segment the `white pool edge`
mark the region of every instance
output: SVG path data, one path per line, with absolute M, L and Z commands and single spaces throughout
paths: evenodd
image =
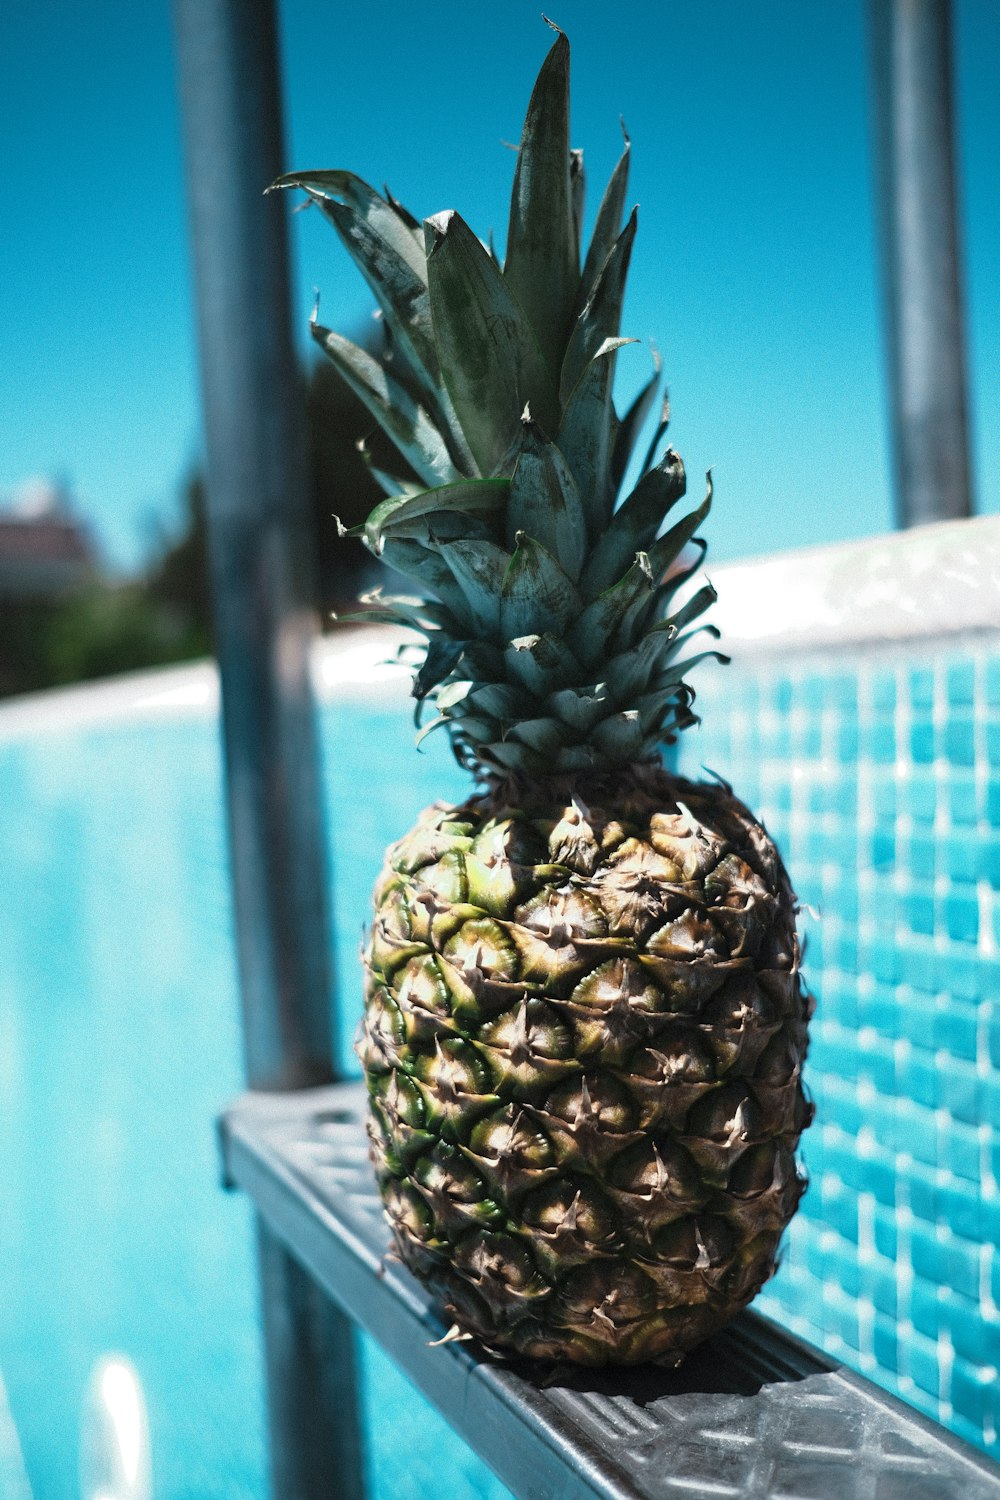
M 720 596 L 710 618 L 721 628 L 724 649 L 741 658 L 903 644 L 1000 630 L 1000 515 L 923 527 L 864 540 L 739 561 L 706 569 Z M 214 716 L 219 712 L 219 682 L 215 662 L 203 661 L 13 698 L 0 704 L 0 742 L 94 724 Z M 409 693 L 410 669 L 393 658 L 410 635 L 400 630 L 375 626 L 346 631 L 316 642 L 312 676 L 320 703 L 403 699 Z

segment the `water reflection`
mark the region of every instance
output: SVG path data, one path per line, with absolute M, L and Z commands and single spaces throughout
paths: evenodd
M 143 1390 L 137 1371 L 127 1358 L 119 1354 L 108 1354 L 97 1362 L 88 1381 L 83 1401 L 80 1440 L 80 1500 L 152 1500 L 152 1483 L 148 1421 Z

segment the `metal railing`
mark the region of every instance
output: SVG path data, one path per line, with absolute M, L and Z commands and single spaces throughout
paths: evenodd
M 879 212 L 882 235 L 885 322 L 897 523 L 906 526 L 970 516 L 974 508 L 969 448 L 967 386 L 957 203 L 953 105 L 951 0 L 870 0 L 873 114 Z
M 178 0 L 175 8 L 198 313 L 208 485 L 209 542 L 217 652 L 221 677 L 228 816 L 247 1082 L 257 1090 L 296 1089 L 334 1079 L 327 849 L 321 811 L 318 743 L 308 664 L 316 623 L 308 533 L 304 419 L 300 374 L 291 333 L 286 204 L 262 192 L 284 168 L 276 27 L 272 0 Z M 288 1500 L 329 1494 L 331 1473 L 338 1475 L 337 1495 L 350 1500 L 363 1494 L 352 1328 L 263 1222 L 258 1223 L 258 1245 L 274 1493 Z

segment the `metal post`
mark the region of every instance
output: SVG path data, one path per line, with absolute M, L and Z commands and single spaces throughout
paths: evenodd
M 971 515 L 973 507 L 969 451 L 965 358 L 955 181 L 950 0 L 870 0 L 873 59 L 874 109 L 883 251 L 897 518 L 901 527 Z
M 262 191 L 284 168 L 274 0 L 176 0 L 175 9 L 198 314 L 207 464 L 210 557 L 223 708 L 223 734 L 247 1078 L 253 1089 L 299 1088 L 333 1078 L 330 952 L 326 854 L 315 718 L 309 675 L 309 649 L 315 633 L 301 380 L 291 336 L 286 206 Z M 264 1226 L 259 1226 L 259 1253 L 271 1429 L 272 1478 L 276 1500 L 354 1500 L 363 1493 L 356 1407 L 353 1338 L 349 1322 L 324 1299 Z

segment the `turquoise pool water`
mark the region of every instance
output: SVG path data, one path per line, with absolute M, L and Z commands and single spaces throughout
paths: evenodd
M 219 1190 L 212 1119 L 241 1085 L 238 1020 L 215 717 L 190 712 L 6 733 L 0 711 L 0 953 L 0 1275 L 0 1364 L 35 1500 L 76 1500 L 80 1404 L 88 1374 L 102 1352 L 123 1351 L 137 1367 L 149 1405 L 156 1500 L 262 1500 L 265 1489 L 255 1281 L 247 1204 Z M 404 704 L 366 709 L 364 735 L 343 709 L 324 711 L 326 785 L 333 836 L 345 1057 L 357 1022 L 357 942 L 382 848 L 432 796 L 458 792 L 462 784 L 442 744 L 413 755 Z M 373 1496 L 388 1500 L 439 1494 L 459 1500 L 501 1500 L 507 1492 L 447 1430 L 382 1355 L 365 1345 L 363 1365 L 368 1408 L 391 1413 L 398 1437 L 389 1443 L 384 1421 L 368 1425 L 368 1454 Z

